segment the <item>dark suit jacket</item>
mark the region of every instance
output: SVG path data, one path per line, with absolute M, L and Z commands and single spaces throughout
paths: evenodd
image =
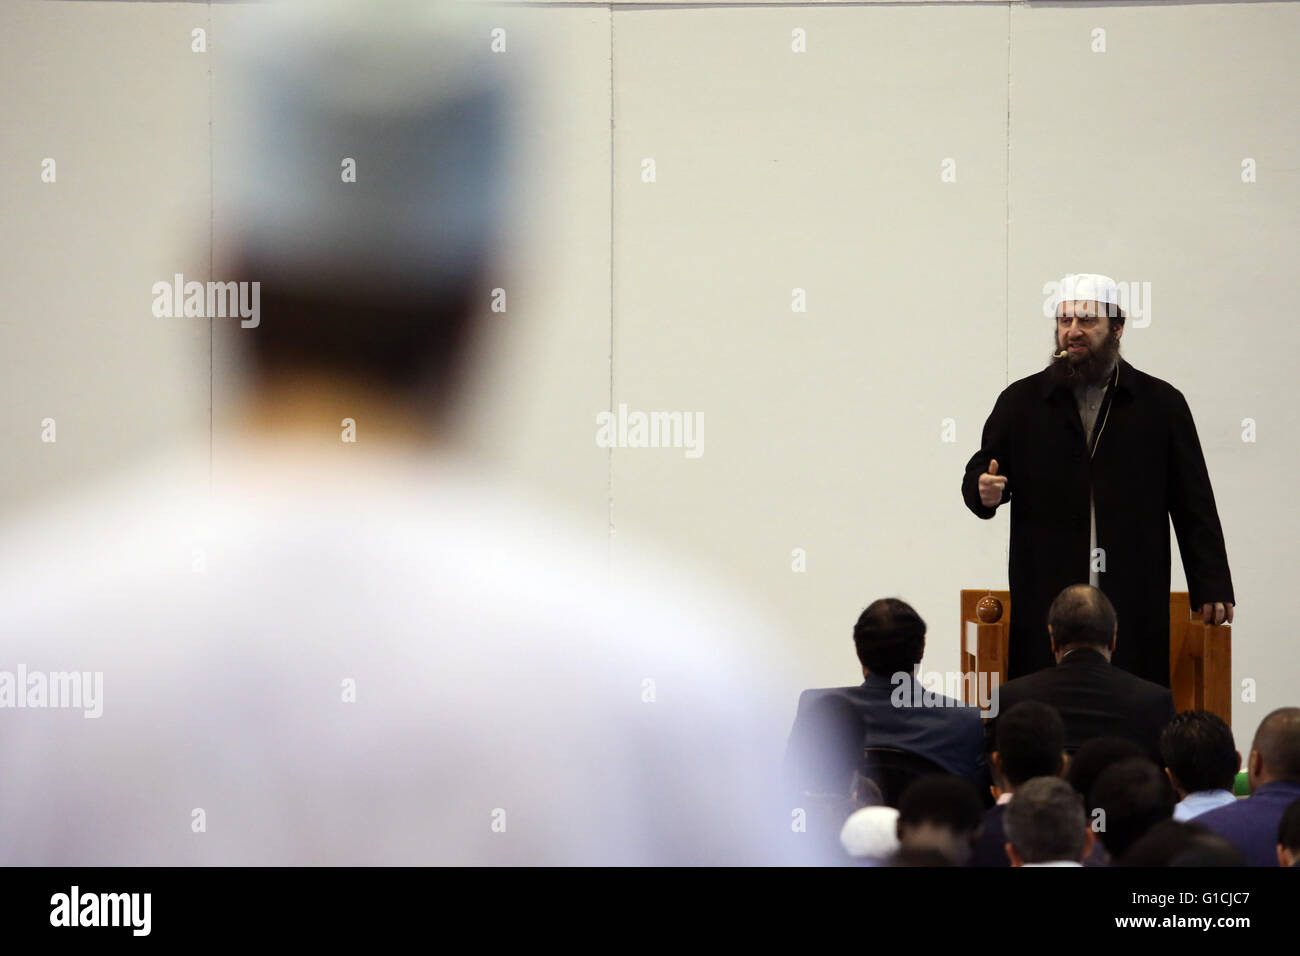
M 1276 854 L 1278 831 L 1282 815 L 1290 803 L 1300 798 L 1300 783 L 1272 782 L 1261 786 L 1248 797 L 1196 816 L 1194 822 L 1202 825 L 1226 839 L 1242 852 L 1248 866 L 1278 866 Z
M 806 766 L 817 762 L 807 758 L 808 753 L 820 745 L 822 731 L 809 716 L 817 702 L 827 696 L 837 696 L 851 706 L 860 719 L 861 746 L 891 747 L 911 752 L 926 758 L 949 772 L 969 779 L 984 797 L 991 782 L 985 762 L 983 722 L 978 708 L 942 695 L 931 695 L 930 702 L 941 706 L 916 706 L 913 701 L 924 696 L 915 690 L 924 686 L 910 676 L 896 684 L 888 677 L 873 674 L 857 687 L 810 689 L 800 695 L 796 717 L 787 746 L 787 767 Z M 906 706 L 895 706 L 896 702 L 904 702 Z
M 1098 547 L 1106 553 L 1100 585 L 1116 609 L 1120 628 L 1115 664 L 1150 681 L 1169 686 L 1168 592 L 1170 585 L 1170 518 L 1176 531 L 1193 609 L 1207 602 L 1235 601 L 1219 516 L 1193 418 L 1182 393 L 1166 382 L 1137 370 L 1122 359 L 1109 412 L 1091 460 L 1074 394 L 1052 380 L 1049 369 L 1011 383 L 999 396 L 985 425 L 980 448 L 968 462 L 961 486 L 965 503 L 978 518 L 991 519 L 997 510 L 981 505 L 977 482 L 993 457 L 1008 480 L 1002 502 L 1010 504 L 1009 580 L 1012 606 L 1008 677 L 1012 680 L 1053 664 L 1045 629 L 1050 602 L 1068 585 L 1088 582 L 1090 528 L 1089 488 L 1095 496 Z
M 1021 701 L 1032 700 L 1054 706 L 1065 724 L 1067 752 L 1073 753 L 1087 740 L 1104 736 L 1117 736 L 1132 739 L 1144 748 L 1158 765 L 1164 766 L 1158 747 L 1161 731 L 1175 714 L 1171 691 L 1167 688 L 1139 678 L 1107 661 L 1101 653 L 1084 647 L 1067 654 L 1060 663 L 1027 676 L 1011 680 L 998 687 L 998 717 Z M 993 749 L 996 718 L 989 720 L 989 750 Z

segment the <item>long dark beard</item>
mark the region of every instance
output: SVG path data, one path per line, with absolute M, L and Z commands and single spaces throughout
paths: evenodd
M 1099 349 L 1089 353 L 1082 359 L 1076 360 L 1067 355 L 1059 359 L 1054 356 L 1060 350 L 1059 346 L 1053 349 L 1053 357 L 1049 369 L 1054 380 L 1069 387 L 1097 384 L 1109 373 L 1112 365 L 1119 359 L 1119 339 L 1116 333 L 1117 329 L 1112 329 L 1111 333 L 1103 342 Z M 1058 341 L 1054 336 L 1054 343 Z

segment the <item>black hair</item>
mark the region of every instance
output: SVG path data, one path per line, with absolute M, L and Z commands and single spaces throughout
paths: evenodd
M 1146 750 L 1131 739 L 1111 736 L 1094 738 L 1083 743 L 1072 757 L 1066 776 L 1067 781 L 1083 796 L 1087 796 L 1097 778 L 1108 767 L 1123 760 L 1133 758 L 1146 758 Z
M 1002 775 L 1013 789 L 1031 778 L 1055 776 L 1059 770 L 1065 745 L 1065 726 L 1059 714 L 1052 706 L 1036 701 L 1024 701 L 1017 704 L 996 720 L 994 748 L 999 755 Z
M 1148 758 L 1130 758 L 1114 764 L 1103 771 L 1091 788 L 1087 802 L 1100 838 L 1113 859 L 1121 858 L 1137 840 L 1159 822 L 1170 819 L 1178 799 L 1165 774 Z
M 1166 767 L 1172 772 L 1180 786 L 1189 793 L 1217 789 L 1231 790 L 1238 769 L 1235 746 L 1231 728 L 1217 715 L 1205 710 L 1193 710 L 1178 714 L 1165 726 L 1160 739 L 1160 753 Z
M 853 637 L 858 659 L 871 673 L 887 677 L 898 672 L 911 673 L 922 657 L 924 651 L 926 624 L 911 606 L 896 598 L 885 598 L 874 601 L 862 612 L 855 625 Z
M 946 828 L 957 834 L 971 834 L 982 824 L 983 808 L 977 790 L 969 781 L 951 774 L 932 774 L 918 778 L 903 791 L 899 803 L 898 825 L 918 825 L 926 823 Z
M 1300 853 L 1300 798 L 1291 802 L 1284 811 L 1279 823 L 1278 836 L 1278 843 L 1294 853 Z
M 1085 584 L 1076 584 L 1063 589 L 1051 604 L 1048 615 L 1048 623 L 1052 630 L 1052 639 L 1057 649 L 1072 644 L 1108 648 L 1116 633 L 1116 616 L 1114 608 L 1107 596 L 1100 590 Z
M 222 324 L 257 376 L 269 380 L 290 372 L 311 371 L 350 380 L 398 395 L 421 393 L 440 409 L 454 394 L 475 333 L 477 273 L 468 274 L 455 285 L 413 282 L 397 286 L 363 287 L 354 281 L 337 281 L 326 274 L 309 281 L 301 277 L 291 278 L 253 262 L 241 261 L 233 264 L 240 276 L 260 283 L 260 323 L 245 330 L 236 323 Z
M 1114 865 L 1124 867 L 1217 866 L 1244 866 L 1242 855 L 1227 841 L 1196 822 L 1180 822 L 1169 819 L 1157 823 L 1131 845 L 1125 856 Z

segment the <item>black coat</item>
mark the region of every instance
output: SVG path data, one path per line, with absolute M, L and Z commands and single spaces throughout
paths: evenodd
M 1056 708 L 1065 727 L 1065 750 L 1072 755 L 1089 740 L 1099 737 L 1122 737 L 1138 743 L 1158 766 L 1164 766 L 1158 743 L 1163 729 L 1176 714 L 1170 688 L 1141 679 L 1114 666 L 1098 650 L 1079 648 L 1067 654 L 1060 663 L 1006 683 L 999 688 L 997 716 L 986 722 L 989 749 L 994 750 L 997 721 L 1021 701 L 1036 701 Z
M 1235 602 L 1222 531 L 1208 474 L 1190 410 L 1182 393 L 1167 382 L 1141 372 L 1121 358 L 1107 420 L 1100 412 L 1095 427 L 1100 433 L 1091 461 L 1074 393 L 1053 380 L 1049 368 L 1015 382 L 1002 391 L 984 427 L 981 448 L 968 462 L 962 484 L 964 502 L 979 518 L 991 519 L 997 510 L 981 505 L 977 480 L 994 458 L 1008 480 L 1002 498 L 1011 508 L 1009 579 L 1012 604 L 1008 680 L 1053 664 L 1046 624 L 1050 603 L 1067 585 L 1089 582 L 1089 484 L 1095 498 L 1098 548 L 1105 551 L 1105 570 L 1099 582 L 1118 613 L 1118 646 L 1112 661 L 1118 666 L 1155 683 L 1169 687 L 1168 595 L 1170 588 L 1169 518 L 1178 536 L 1193 610 L 1208 602 Z

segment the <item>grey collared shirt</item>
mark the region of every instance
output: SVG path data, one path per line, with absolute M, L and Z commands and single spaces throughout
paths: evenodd
M 1099 411 L 1103 402 L 1114 368 L 1114 364 L 1099 384 L 1075 386 L 1074 391 L 1080 416 L 1084 426 L 1087 442 L 1090 446 Z M 1095 502 L 1090 488 L 1090 537 L 1088 566 L 1089 582 L 1091 586 L 1100 588 L 1100 572 L 1094 569 L 1093 555 L 1097 548 L 1097 540 Z

